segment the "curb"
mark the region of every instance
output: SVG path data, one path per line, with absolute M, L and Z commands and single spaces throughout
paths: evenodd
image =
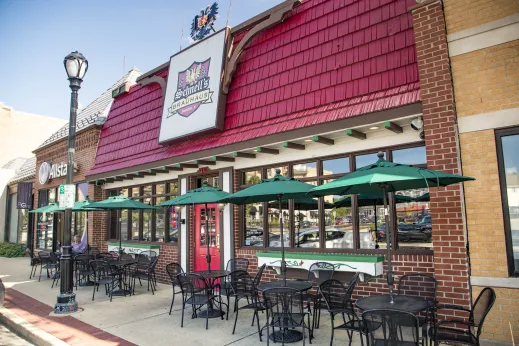
M 40 329 L 6 308 L 0 306 L 0 322 L 4 324 L 9 329 L 33 344 L 40 346 L 70 346 L 67 343 Z

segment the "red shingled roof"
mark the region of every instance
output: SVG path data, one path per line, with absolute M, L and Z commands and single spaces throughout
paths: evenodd
M 311 0 L 303 2 L 282 24 L 268 30 L 253 40 L 242 55 L 228 94 L 224 131 L 217 134 L 209 134 L 169 145 L 158 145 L 158 137 L 162 107 L 162 91 L 157 84 L 143 87 L 133 86 L 129 94 L 116 98 L 101 134 L 94 168 L 87 175 L 98 174 L 249 140 L 255 138 L 414 103 L 420 100 L 417 65 L 411 19 L 406 10 L 415 0 L 365 0 L 357 1 L 333 0 Z M 234 37 L 235 45 L 244 34 Z M 166 79 L 167 70 L 158 74 Z

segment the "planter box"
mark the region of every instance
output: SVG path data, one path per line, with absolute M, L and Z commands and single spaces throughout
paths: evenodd
M 304 269 L 308 270 L 313 263 L 318 262 L 327 262 L 335 265 L 335 271 L 350 272 L 358 272 L 372 276 L 378 276 L 383 274 L 383 268 L 384 256 L 372 255 L 329 254 L 289 252 L 285 254 L 285 260 L 287 264 L 287 268 Z M 265 264 L 269 267 L 272 267 L 279 275 L 281 266 L 281 252 L 257 252 L 256 255 L 258 258 L 258 266 Z
M 128 243 L 124 243 L 124 241 L 121 245 L 124 252 L 128 254 L 138 254 L 144 251 L 150 250 L 155 251 L 159 256 L 160 249 L 160 245 L 144 244 Z M 119 251 L 119 243 L 117 242 L 109 242 L 108 245 L 108 251 Z

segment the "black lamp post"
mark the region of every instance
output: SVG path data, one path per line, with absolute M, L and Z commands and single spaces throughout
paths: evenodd
M 81 53 L 75 51 L 66 56 L 64 60 L 64 64 L 70 85 L 71 94 L 68 145 L 67 158 L 68 156 L 67 166 L 66 185 L 73 184 L 74 164 L 76 121 L 78 102 L 78 91 L 88 68 L 88 62 Z M 65 227 L 60 265 L 61 279 L 60 290 L 54 310 L 55 314 L 61 314 L 75 312 L 79 309 L 73 290 L 73 263 L 71 247 L 72 221 L 72 208 L 65 208 Z

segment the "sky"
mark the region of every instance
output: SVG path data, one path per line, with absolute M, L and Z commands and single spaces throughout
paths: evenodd
M 63 63 L 64 56 L 77 49 L 88 59 L 89 67 L 79 94 L 79 103 L 84 108 L 132 68 L 137 66 L 143 73 L 169 60 L 170 56 L 190 44 L 188 37 L 193 18 L 200 10 L 210 4 L 212 0 L 99 0 L 77 1 L 53 0 L 0 0 L 0 101 L 16 110 L 50 116 L 69 120 L 70 91 Z M 228 26 L 234 26 L 282 2 L 284 0 L 232 0 Z M 219 17 L 215 25 L 216 30 L 225 26 L 230 0 L 219 0 Z M 184 38 L 182 41 L 182 26 L 184 30 Z

